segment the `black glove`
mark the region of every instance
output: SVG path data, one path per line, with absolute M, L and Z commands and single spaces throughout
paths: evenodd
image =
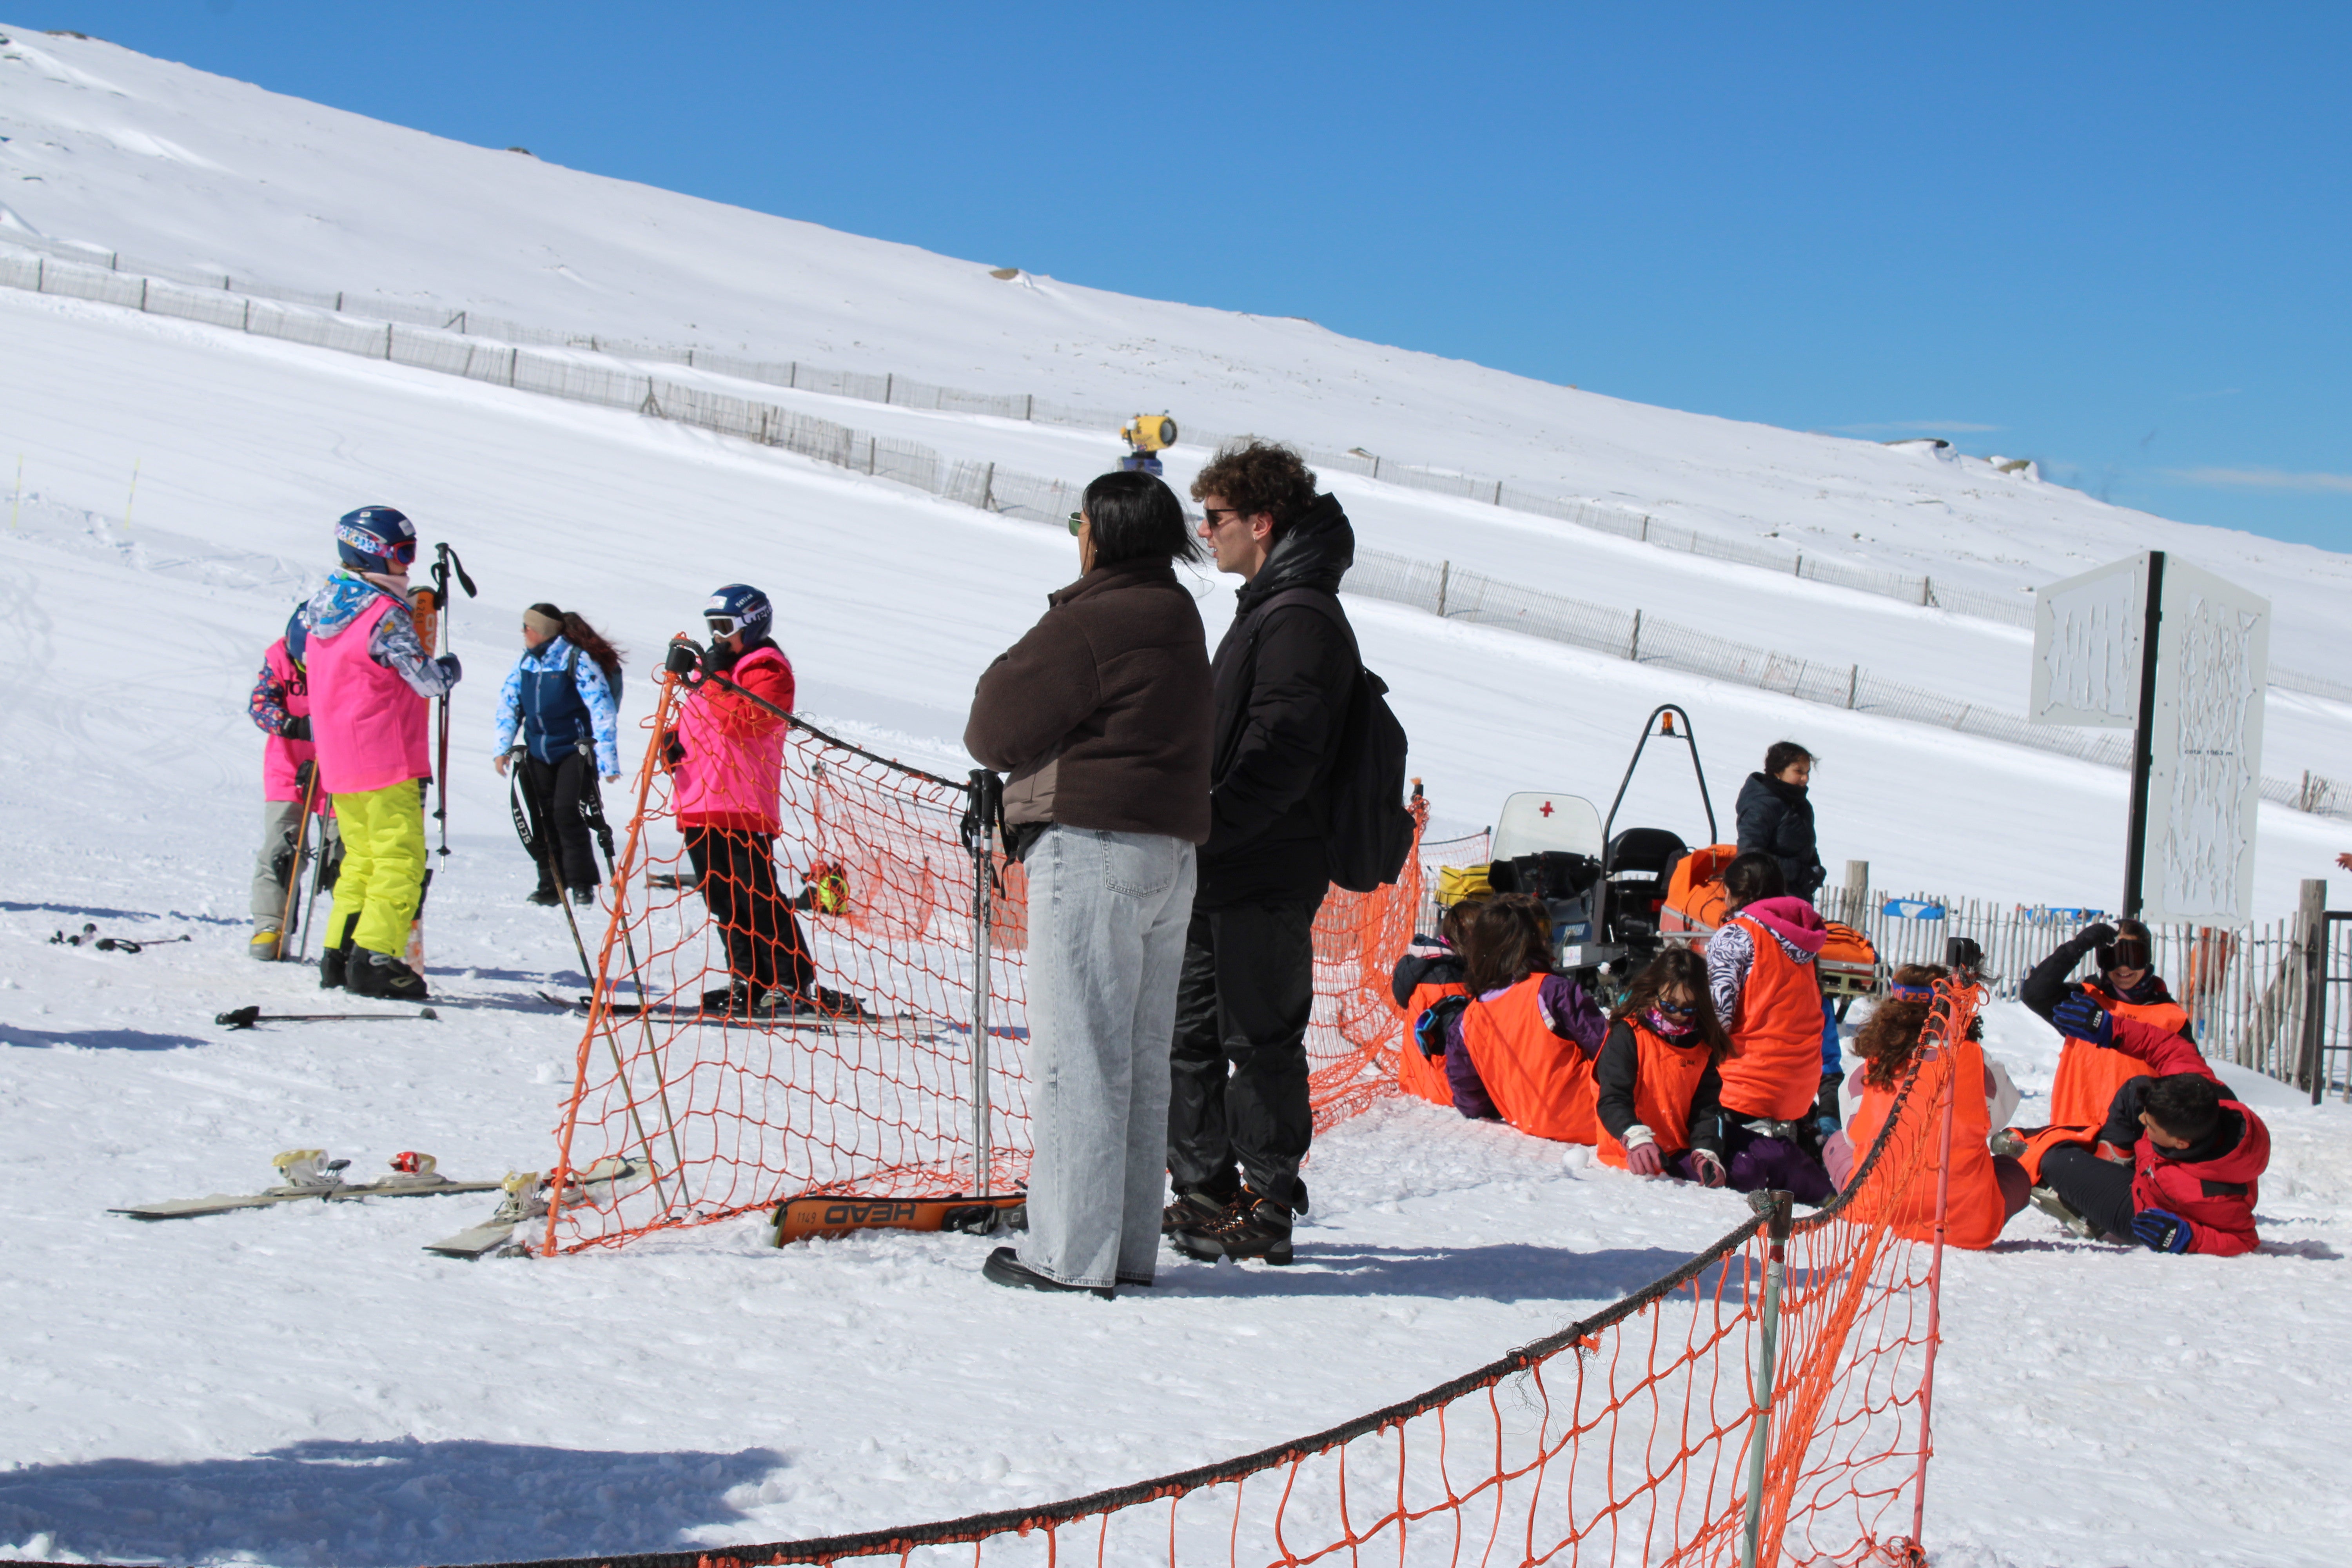
M 688 639 L 678 637 L 670 643 L 665 665 L 670 673 L 681 679 L 691 678 L 702 669 L 702 650 Z
M 665 737 L 662 756 L 666 766 L 673 770 L 685 760 L 687 752 L 674 730 Z
M 2189 1222 L 2167 1211 L 2151 1209 L 2137 1213 L 2130 1224 L 2136 1237 L 2149 1249 L 2162 1253 L 2179 1254 L 2187 1252 L 2194 1240 L 2193 1228 Z
M 2058 1004 L 2052 1015 L 2053 1024 L 2065 1037 L 2101 1047 L 2112 1047 L 2114 1044 L 2113 1016 L 2090 995 L 2078 990 Z
M 281 725 L 278 731 L 281 737 L 289 741 L 308 742 L 312 739 L 310 721 L 307 715 L 289 715 Z
M 310 797 L 316 768 L 315 760 L 306 760 L 298 766 L 296 780 L 297 795 L 306 798 Z
M 462 668 L 457 657 L 453 653 L 447 653 L 437 657 L 434 661 L 443 673 L 447 684 L 453 688 L 462 678 Z
M 2074 940 L 2074 946 L 2088 949 L 2111 945 L 2116 939 L 2118 932 L 2113 925 L 2101 921 L 2086 926 Z

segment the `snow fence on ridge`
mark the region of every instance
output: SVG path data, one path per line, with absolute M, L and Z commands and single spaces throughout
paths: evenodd
M 274 299 L 229 291 L 226 279 L 195 285 L 142 273 L 0 251 L 0 285 L 117 305 L 596 405 L 629 410 L 759 442 L 981 510 L 1056 524 L 1078 507 L 1085 484 L 1017 472 L 992 462 L 950 461 L 923 444 L 883 437 L 776 406 L 618 367 L 587 363 L 467 331 L 492 324 L 469 314 L 299 289 L 273 289 Z M 2021 716 L 1880 679 L 1864 671 L 1727 641 L 1714 632 L 1407 557 L 1362 550 L 1344 588 L 1433 612 L 1811 701 L 1917 722 L 2120 768 L 2128 766 L 2128 744 L 2111 732 L 2031 723 Z M 1108 415 L 1062 409 L 1020 395 L 968 394 L 884 375 L 757 364 L 716 355 L 496 324 L 501 331 L 594 353 L 670 360 L 727 374 L 782 371 L 784 385 L 903 405 L 1093 425 Z M 1622 536 L 1786 572 L 1791 564 L 1765 552 L 1583 501 L 1508 491 L 1502 482 L 1396 467 L 1362 454 L 1307 451 L 1316 465 L 1532 510 Z M 1992 595 L 2000 613 L 1964 605 L 1930 583 L 1795 557 L 1795 575 L 2014 623 L 2016 606 Z M 2297 778 L 2263 776 L 2263 798 L 2305 812 L 2352 819 L 2352 784 L 2305 770 Z M 2273 683 L 2322 696 L 2352 700 L 2352 687 L 2274 668 Z M 426 314 L 442 321 L 438 328 L 341 313 L 352 304 L 381 316 Z

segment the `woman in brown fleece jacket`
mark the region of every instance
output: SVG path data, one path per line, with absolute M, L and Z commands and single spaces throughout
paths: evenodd
M 1050 596 L 1047 614 L 980 678 L 964 739 L 982 764 L 1007 772 L 1006 820 L 1028 872 L 1031 1115 L 1034 1147 L 1027 1199 L 1029 1228 L 1019 1247 L 996 1249 L 983 1272 L 1000 1285 L 1112 1294 L 1117 1284 L 1150 1285 L 1160 1239 L 1174 999 L 1195 881 L 1195 848 L 1210 833 L 1211 678 L 1202 619 L 1173 563 L 1199 553 L 1175 495 L 1152 475 L 1120 471 L 1096 479 L 1074 524 L 1084 575 Z

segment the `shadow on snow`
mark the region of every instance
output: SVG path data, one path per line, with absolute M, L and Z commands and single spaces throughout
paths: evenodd
M 294 1568 L 334 1563 L 338 1568 L 663 1551 L 693 1546 L 685 1531 L 735 1523 L 747 1516 L 725 1499 L 735 1487 L 757 1483 L 787 1462 L 774 1451 L 629 1453 L 472 1441 L 306 1441 L 243 1458 L 168 1462 L 119 1459 L 30 1466 L 0 1474 L 0 1542 L 17 1547 L 44 1533 L 54 1554 L 175 1561 L 231 1556 Z

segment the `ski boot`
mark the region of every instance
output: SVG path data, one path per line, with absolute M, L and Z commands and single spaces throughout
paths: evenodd
M 341 1173 L 350 1163 L 347 1159 L 330 1160 L 322 1149 L 285 1151 L 273 1158 L 272 1163 L 280 1172 L 281 1186 L 309 1192 L 326 1192 L 344 1185 Z
M 355 948 L 349 962 L 348 988 L 356 994 L 402 1002 L 423 1002 L 429 999 L 429 991 L 424 978 L 394 956 Z
M 275 962 L 281 956 L 282 943 L 282 932 L 274 929 L 261 929 L 255 931 L 248 943 L 248 957 L 259 962 Z
M 320 985 L 320 989 L 351 989 L 351 961 L 353 949 L 353 933 L 359 917 L 355 914 L 345 918 L 341 934 L 326 944 L 321 955 Z

